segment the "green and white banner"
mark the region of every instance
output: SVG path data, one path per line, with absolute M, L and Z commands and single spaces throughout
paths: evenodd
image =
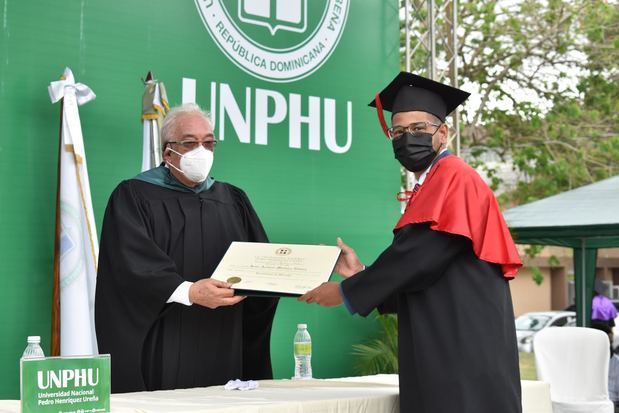
M 61 357 L 21 360 L 21 413 L 61 413 L 110 412 L 110 358 L 108 354 L 103 356 L 81 357 Z
M 399 166 L 377 122 L 374 109 L 366 107 L 376 93 L 399 71 L 399 6 L 397 0 L 190 0 L 161 2 L 115 0 L 54 2 L 0 0 L 0 154 L 5 155 L 0 165 L 0 192 L 5 195 L 0 203 L 0 252 L 3 264 L 0 281 L 11 287 L 0 291 L 0 324 L 5 326 L 0 344 L 0 365 L 7 367 L 0 381 L 0 398 L 19 397 L 19 356 L 23 350 L 23 337 L 41 334 L 43 343 L 49 343 L 54 227 L 57 178 L 59 106 L 49 104 L 46 86 L 69 66 L 78 80 L 96 91 L 97 99 L 79 108 L 96 228 L 100 228 L 108 197 L 118 183 L 140 173 L 143 136 L 141 108 L 145 74 L 151 70 L 156 80 L 164 81 L 170 107 L 192 100 L 210 111 L 218 142 L 212 173 L 214 178 L 241 187 L 248 195 L 273 243 L 333 244 L 339 235 L 358 252 L 364 262 L 371 263 L 391 240 L 391 230 L 398 217 Z M 313 340 L 313 372 L 317 378 L 355 375 L 355 360 L 350 346 L 367 341 L 376 332 L 375 320 L 350 316 L 344 308 L 322 308 L 286 298 L 280 301 L 272 335 L 271 352 L 275 377 L 291 377 L 294 365 L 292 341 L 298 323 L 307 323 Z
M 278 125 L 288 126 L 288 147 L 343 154 L 351 149 L 353 137 L 353 111 L 351 98 L 336 99 L 330 92 L 338 88 L 325 88 L 309 95 L 303 94 L 303 87 L 284 88 L 276 83 L 290 83 L 297 86 L 298 81 L 321 69 L 337 48 L 346 26 L 350 4 L 348 0 L 322 0 L 310 2 L 303 0 L 272 1 L 268 0 L 215 1 L 194 0 L 208 34 L 223 56 L 247 74 L 271 84 L 267 87 L 251 87 L 265 82 L 247 81 L 238 82 L 231 76 L 224 82 L 210 82 L 210 98 L 207 102 L 216 124 L 219 139 L 224 140 L 232 134 L 243 144 L 267 145 L 282 135 L 274 133 Z M 183 101 L 195 101 L 197 79 L 183 78 Z M 230 120 L 233 131 L 226 128 L 226 119 Z M 245 105 L 239 104 L 244 99 Z M 292 92 L 283 93 L 286 89 Z

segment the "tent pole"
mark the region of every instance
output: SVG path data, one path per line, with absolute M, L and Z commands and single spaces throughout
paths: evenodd
M 582 284 L 581 289 L 582 294 L 581 301 L 581 319 L 582 317 L 581 326 L 587 327 L 586 316 L 586 308 L 585 304 L 586 300 L 586 281 L 587 277 L 586 268 L 586 241 L 583 237 L 581 240 L 581 280 Z
M 596 268 L 597 254 L 597 248 L 588 246 L 587 242 L 587 238 L 580 238 L 580 245 L 574 247 L 574 272 L 576 291 L 576 300 L 577 326 L 589 327 L 591 324 L 592 301 Z

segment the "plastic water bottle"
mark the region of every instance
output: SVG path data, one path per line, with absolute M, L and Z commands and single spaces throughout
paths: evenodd
M 307 324 L 297 324 L 298 329 L 294 338 L 294 348 L 295 370 L 293 379 L 303 380 L 304 379 L 312 379 L 311 356 L 312 351 L 311 338 L 307 330 Z
M 23 353 L 21 359 L 29 359 L 44 358 L 45 356 L 40 344 L 41 339 L 40 336 L 28 336 L 27 341 L 28 344 Z M 24 385 L 24 380 L 22 375 L 22 371 L 21 362 L 20 363 L 20 400 L 23 400 L 24 386 L 30 386 L 31 384 Z
M 23 353 L 22 358 L 26 359 L 33 358 L 44 358 L 45 356 L 40 344 L 41 339 L 40 336 L 28 336 L 27 340 L 28 344 L 26 348 Z

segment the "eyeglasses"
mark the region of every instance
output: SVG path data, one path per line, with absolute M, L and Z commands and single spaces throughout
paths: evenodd
M 202 145 L 206 149 L 212 151 L 215 147 L 217 143 L 217 140 L 198 141 L 188 140 L 183 141 L 168 141 L 167 144 L 176 144 L 181 145 L 185 149 L 189 151 L 198 148 L 199 145 Z
M 390 139 L 395 140 L 401 137 L 406 132 L 412 133 L 419 132 L 427 132 L 429 129 L 429 125 L 437 128 L 441 126 L 441 124 L 436 124 L 431 122 L 423 121 L 418 122 L 414 122 L 406 126 L 393 126 L 387 130 Z

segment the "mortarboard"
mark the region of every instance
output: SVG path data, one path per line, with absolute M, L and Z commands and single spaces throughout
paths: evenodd
M 461 90 L 408 72 L 400 72 L 381 92 L 377 93 L 374 100 L 368 106 L 376 107 L 383 131 L 387 134 L 387 128 L 382 110 L 390 111 L 394 114 L 399 112 L 414 111 L 424 111 L 434 115 L 444 122 L 446 117 L 469 97 L 470 93 Z

